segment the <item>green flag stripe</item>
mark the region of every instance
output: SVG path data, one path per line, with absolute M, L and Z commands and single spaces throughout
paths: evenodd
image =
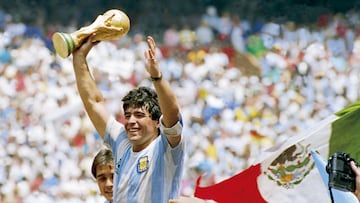
M 330 140 L 329 147 L 329 157 L 334 153 L 339 151 L 348 153 L 351 157 L 360 162 L 360 105 L 360 101 L 346 107 L 342 110 L 335 114 L 341 118 L 332 123 L 332 127 Z

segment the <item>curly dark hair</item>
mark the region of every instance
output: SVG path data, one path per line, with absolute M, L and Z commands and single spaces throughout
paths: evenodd
M 143 108 L 148 111 L 151 115 L 152 120 L 159 120 L 160 117 L 162 113 L 161 112 L 158 100 L 158 96 L 154 90 L 148 87 L 138 87 L 138 88 L 131 90 L 122 100 L 124 113 L 129 107 L 138 108 Z

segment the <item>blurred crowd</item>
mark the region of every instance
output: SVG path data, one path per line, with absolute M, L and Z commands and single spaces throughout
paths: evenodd
M 169 80 L 181 104 L 184 123 L 184 134 L 187 145 L 186 168 L 181 191 L 183 195 L 193 195 L 196 177 L 204 175 L 202 185 L 212 184 L 233 176 L 251 165 L 261 151 L 305 130 L 327 116 L 359 99 L 360 43 L 360 15 L 356 10 L 347 13 L 320 16 L 317 22 L 305 25 L 292 22 L 279 23 L 270 21 L 249 21 L 229 12 L 218 13 L 217 8 L 211 6 L 199 17 L 199 24 L 195 26 L 188 24 L 174 25 L 165 30 L 161 38 L 155 38 L 159 46 L 160 65 L 164 78 Z M 96 183 L 90 174 L 91 161 L 102 145 L 101 139 L 88 119 L 78 95 L 72 68 L 72 55 L 64 59 L 55 54 L 51 42 L 53 31 L 72 32 L 78 28 L 74 26 L 44 29 L 13 21 L 10 14 L 0 13 L 0 197 L 0 202 L 98 202 L 103 199 L 99 195 Z M 137 31 L 115 41 L 100 42 L 89 54 L 89 63 L 94 78 L 104 93 L 109 107 L 118 120 L 122 121 L 122 107 L 120 99 L 131 89 L 139 85 L 151 86 L 143 61 L 145 46 L 144 37 L 148 34 Z

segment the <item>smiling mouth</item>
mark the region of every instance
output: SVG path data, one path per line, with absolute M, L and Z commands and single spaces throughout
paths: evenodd
M 131 128 L 127 130 L 128 135 L 129 134 L 133 134 L 139 132 L 139 129 L 137 128 Z
M 109 191 L 110 192 L 105 192 L 106 195 L 112 196 L 113 194 L 112 190 L 111 192 Z

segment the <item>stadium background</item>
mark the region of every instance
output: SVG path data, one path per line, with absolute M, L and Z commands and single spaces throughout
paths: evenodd
M 71 65 L 68 60 L 55 59 L 46 48 L 51 48 L 48 34 L 57 29 L 70 27 L 74 29 L 93 21 L 95 17 L 110 8 L 120 8 L 128 14 L 131 20 L 131 29 L 126 42 L 119 42 L 117 49 L 128 46 L 121 56 L 133 55 L 139 42 L 136 34 L 153 35 L 165 51 L 169 51 L 162 41 L 165 32 L 174 24 L 181 26 L 187 24 L 196 29 L 210 4 L 216 7 L 220 16 L 224 10 L 239 16 L 243 21 L 253 25 L 260 19 L 263 25 L 272 22 L 280 24 L 292 21 L 309 31 L 318 21 L 321 15 L 330 15 L 328 26 L 339 22 L 350 25 L 348 31 L 358 32 L 359 21 L 352 22 L 349 13 L 352 9 L 357 17 L 360 4 L 357 0 L 340 1 L 336 0 L 308 1 L 293 0 L 255 1 L 205 0 L 161 1 L 150 0 L 138 1 L 108 1 L 82 0 L 72 1 L 52 0 L 14 1 L 2 0 L 0 4 L 0 122 L 0 202 L 95 202 L 99 199 L 96 186 L 88 171 L 88 165 L 101 143 L 99 138 L 88 123 L 87 118 L 77 100 L 76 89 L 72 80 Z M 320 63 L 307 55 L 319 54 L 315 58 L 335 65 L 325 72 L 300 75 L 289 67 L 284 70 L 271 64 L 281 56 L 290 61 L 294 59 L 291 55 L 281 55 L 281 51 L 285 51 L 285 47 L 272 46 L 263 50 L 269 58 L 258 57 L 262 60 L 262 68 L 269 71 L 258 77 L 244 77 L 231 67 L 238 65 L 235 60 L 222 67 L 215 67 L 214 73 L 204 77 L 190 66 L 195 63 L 194 56 L 208 54 L 210 62 L 223 63 L 221 52 L 204 52 L 197 47 L 192 50 L 181 50 L 180 62 L 188 72 L 185 79 L 180 77 L 176 71 L 164 75 L 171 78 L 171 83 L 176 89 L 186 117 L 190 120 L 187 124 L 186 138 L 189 142 L 189 160 L 182 190 L 183 194 L 190 195 L 194 186 L 194 178 L 203 172 L 209 172 L 203 184 L 211 184 L 237 173 L 248 166 L 259 151 L 307 128 L 312 124 L 355 100 L 359 99 L 359 62 L 357 49 L 347 49 L 333 57 L 324 57 L 309 46 L 308 52 L 304 51 L 304 58 L 297 59 L 299 63 L 304 61 L 316 68 Z M 111 97 L 118 98 L 129 86 L 118 88 L 120 84 L 109 85 L 104 79 L 112 79 L 107 71 L 95 73 L 100 85 L 107 91 L 113 88 L 121 92 L 107 92 L 110 99 L 109 105 L 114 112 L 120 113 Z M 234 51 L 229 39 L 217 35 L 216 41 L 206 47 L 225 48 L 222 51 L 230 56 Z M 101 66 L 105 60 L 108 66 L 114 66 L 122 61 L 109 57 L 95 60 L 94 63 Z M 134 68 L 140 75 L 136 77 L 123 80 L 131 84 L 136 84 L 147 78 L 146 74 Z M 58 119 L 50 116 L 61 107 L 67 107 L 71 112 Z M 331 39 L 343 34 L 332 27 L 320 27 L 331 31 L 323 34 Z M 179 59 L 164 51 L 164 60 L 169 67 Z M 26 32 L 18 34 L 14 28 L 21 24 L 26 25 Z M 99 56 L 106 57 L 106 48 L 100 46 Z M 280 70 L 292 76 L 289 78 L 281 78 Z M 337 13 L 342 13 L 343 21 L 333 18 Z M 298 44 L 288 49 L 299 50 L 303 48 Z M 330 47 L 325 54 L 332 55 L 331 51 L 340 51 Z M 355 47 L 357 40 L 355 36 L 351 44 Z M 10 33 L 8 25 L 16 25 Z M 46 46 L 38 42 L 38 38 L 42 39 Z M 256 34 L 250 32 L 247 39 Z M 225 47 L 216 47 L 221 43 Z M 186 78 L 194 75 L 198 78 Z M 115 71 L 111 74 L 121 74 Z M 9 33 L 14 35 L 9 38 Z

